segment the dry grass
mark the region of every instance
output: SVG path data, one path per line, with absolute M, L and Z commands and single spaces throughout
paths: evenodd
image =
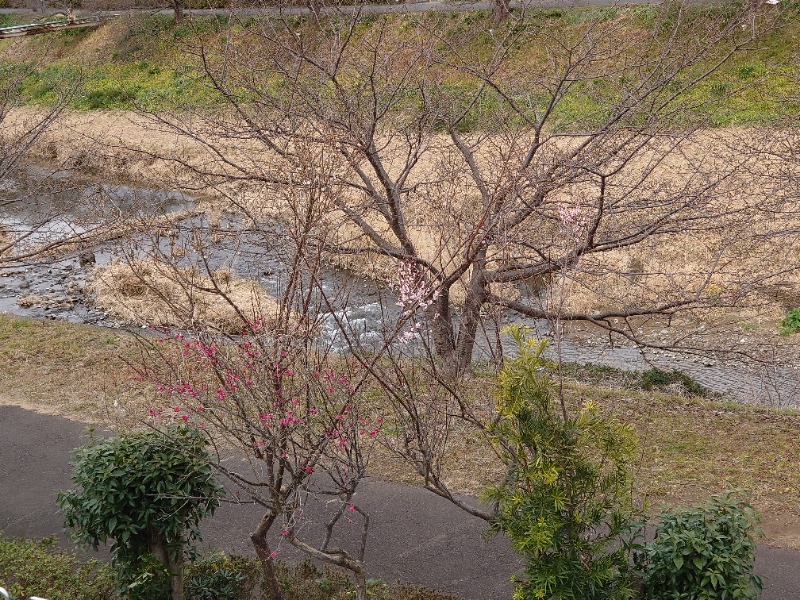
M 686 201 L 685 212 L 691 218 L 682 229 L 668 231 L 633 246 L 583 257 L 545 302 L 580 312 L 645 305 L 699 295 L 706 301 L 738 305 L 732 321 L 749 321 L 770 330 L 786 309 L 786 298 L 800 299 L 800 270 L 792 269 L 800 252 L 800 237 L 789 234 L 800 226 L 800 210 L 780 201 L 782 183 L 800 175 L 800 167 L 791 155 L 797 135 L 789 130 L 731 129 L 698 132 L 685 141 L 680 151 L 659 162 L 669 140 L 656 140 L 619 175 L 608 182 L 607 199 L 618 199 L 599 237 L 629 230 L 669 209 L 664 200 Z M 119 113 L 70 113 L 36 147 L 41 156 L 114 177 L 204 189 L 210 204 L 229 208 L 232 200 L 256 216 L 292 218 L 290 207 L 304 197 L 302 189 L 279 189 L 256 183 L 219 183 L 230 170 L 195 141 L 155 127 L 141 116 Z M 474 183 L 450 141 L 445 136 L 431 136 L 405 187 L 415 190 L 404 201 L 407 225 L 420 256 L 449 271 L 458 267 L 483 211 Z M 360 230 L 331 205 L 333 198 L 345 199 L 348 206 L 394 246 L 399 244 L 374 206 L 335 181 L 355 179 L 349 165 L 313 147 L 307 147 L 303 164 L 330 185 L 330 195 L 316 220 L 319 235 L 348 249 L 375 247 Z M 580 200 L 590 206 L 598 194 L 595 182 L 566 182 L 548 196 L 537 217 L 504 242 L 490 247 L 488 267 L 519 263 L 531 252 L 517 241 L 539 245 L 556 255 L 569 243 L 556 218 L 557 207 Z M 507 180 L 513 146 L 524 146 L 524 139 L 510 135 L 484 140 L 477 159 L 495 185 Z M 273 175 L 293 170 L 277 162 L 268 150 L 246 142 L 218 143 L 221 152 L 253 172 Z M 395 279 L 395 262 L 372 252 L 329 255 L 332 263 L 385 281 Z M 541 161 L 556 163 L 577 139 L 549 141 L 540 151 Z M 390 174 L 397 175 L 403 153 L 396 140 L 382 140 Z M 728 173 L 733 164 L 737 169 L 715 189 L 713 196 L 693 199 L 708 182 Z M 211 175 L 201 179 L 171 160 L 172 156 Z M 201 136 L 214 136 L 213 123 L 196 122 L 195 127 Z M 509 286 L 491 291 L 515 299 L 516 287 Z M 456 284 L 451 297 L 458 303 L 463 297 L 463 284 Z M 751 286 L 758 273 L 782 272 Z M 31 108 L 13 114 L 22 121 Z M 468 282 L 469 270 L 460 279 Z M 652 166 L 653 172 L 639 182 Z M 652 201 L 637 205 L 645 197 Z
M 258 317 L 275 319 L 279 311 L 278 304 L 257 282 L 235 278 L 226 269 L 204 274 L 197 267 L 180 267 L 152 260 L 135 260 L 130 262 L 118 262 L 107 267 L 95 269 L 88 287 L 94 295 L 96 305 L 125 323 L 177 327 L 191 330 L 202 324 L 224 333 L 240 333 L 248 323 Z
M 77 326 L 63 322 L 34 320 L 0 316 L 0 357 L 4 366 L 0 373 L 0 402 L 17 405 L 49 414 L 54 414 L 89 423 L 120 425 L 118 407 L 134 398 L 146 395 L 149 391 L 134 381 L 124 361 L 133 359 L 136 354 L 132 337 L 123 333 L 90 326 Z
M 634 428 L 639 441 L 635 472 L 636 492 L 647 499 L 650 508 L 655 511 L 665 504 L 688 505 L 729 489 L 740 488 L 749 493 L 755 507 L 762 513 L 767 542 L 778 546 L 800 548 L 800 476 L 794 459 L 800 452 L 800 441 L 796 434 L 800 424 L 800 413 L 748 407 L 664 393 L 597 387 L 566 381 L 565 392 L 570 403 L 580 403 L 591 400 Z M 485 485 L 496 482 L 504 473 L 486 440 L 472 429 L 455 426 L 451 433 L 442 465 L 449 487 L 477 495 Z M 374 466 L 376 472 L 388 478 L 413 483 L 420 482 L 399 459 L 386 450 L 380 452 Z M 485 398 L 493 386 L 493 379 L 485 378 L 472 382 L 476 397 Z
M 800 474 L 796 467 L 796 456 L 800 455 L 799 413 L 747 407 L 662 393 L 598 387 L 568 382 L 565 388 L 571 403 L 592 400 L 634 428 L 640 441 L 636 470 L 637 491 L 649 498 L 653 509 L 664 503 L 687 504 L 729 488 L 740 487 L 750 492 L 755 506 L 762 512 L 768 543 L 800 549 Z M 116 427 L 129 427 L 143 420 L 157 398 L 145 385 L 135 381 L 125 362 L 136 364 L 140 359 L 136 344 L 131 335 L 94 327 L 0 316 L 0 354 L 5 368 L 0 373 L 0 402 L 20 405 L 38 411 Z M 452 488 L 474 493 L 503 473 L 482 437 L 466 428 L 453 429 L 442 462 Z M 372 473 L 398 481 L 416 481 L 405 466 L 384 449 L 379 451 L 372 462 Z M 495 385 L 491 376 L 478 376 L 468 386 L 484 402 Z

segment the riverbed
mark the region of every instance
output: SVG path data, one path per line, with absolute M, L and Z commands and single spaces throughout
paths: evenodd
M 0 184 L 0 227 L 17 235 L 26 234 L 25 243 L 33 245 L 65 235 L 78 234 L 92 227 L 100 205 L 105 217 L 163 217 L 170 227 L 170 234 L 164 236 L 134 228 L 129 236 L 74 249 L 52 259 L 38 258 L 0 266 L 0 312 L 25 317 L 55 319 L 114 328 L 147 325 L 122 322 L 96 305 L 87 285 L 94 268 L 106 266 L 122 255 L 129 258 L 137 253 L 159 253 L 166 257 L 178 247 L 184 248 L 179 261 L 187 265 L 201 258 L 194 255 L 198 235 L 214 236 L 213 242 L 203 243 L 205 268 L 228 269 L 238 277 L 258 282 L 270 295 L 280 296 L 286 281 L 292 256 L 277 242 L 281 232 L 267 229 L 276 225 L 252 227 L 229 215 L 215 215 L 212 228 L 197 199 L 176 191 L 87 180 L 74 173 L 46 166 L 29 165 L 16 177 Z M 550 346 L 550 352 L 566 362 L 604 365 L 631 372 L 657 367 L 666 370 L 677 369 L 693 377 L 698 383 L 735 401 L 792 408 L 800 405 L 800 374 L 795 361 L 727 362 L 723 358 L 644 349 L 584 331 L 579 335 L 564 334 Z M 401 314 L 391 287 L 331 267 L 318 275 L 319 289 L 315 298 L 320 314 L 320 341 L 336 351 L 347 348 L 343 327 L 349 339 L 367 346 L 378 346 L 387 338 Z M 531 327 L 537 335 L 554 338 L 554 326 L 506 313 L 499 322 L 490 326 L 476 345 L 476 359 L 485 359 L 498 327 L 514 322 Z M 731 330 L 730 344 L 747 344 L 747 334 Z

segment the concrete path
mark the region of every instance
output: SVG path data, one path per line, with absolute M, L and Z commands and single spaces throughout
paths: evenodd
M 368 481 L 360 492 L 359 504 L 369 512 L 372 524 L 367 556 L 369 576 L 390 581 L 398 580 L 456 593 L 469 600 L 490 600 L 510 598 L 509 576 L 522 564 L 502 538 L 482 539 L 486 524 L 469 517 L 448 503 L 418 488 L 381 481 Z M 61 418 L 44 415 L 12 406 L 0 406 L 0 532 L 8 536 L 42 537 L 55 534 L 66 548 L 72 547 L 61 531 L 61 520 L 55 504 L 55 491 L 70 488 L 70 461 L 72 449 L 85 443 L 86 425 Z M 800 552 L 762 546 L 758 548 L 757 571 L 764 580 L 763 600 L 793 600 L 800 597 Z M 258 519 L 260 511 L 251 506 L 224 505 L 203 528 L 206 546 L 252 555 L 247 535 Z M 291 561 L 298 555 L 282 546 L 278 555 Z

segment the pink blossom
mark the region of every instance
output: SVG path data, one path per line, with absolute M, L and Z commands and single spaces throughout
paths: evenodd
M 427 283 L 424 275 L 414 261 L 406 260 L 401 260 L 398 265 L 397 276 L 397 282 L 392 286 L 398 294 L 396 305 L 402 308 L 404 316 L 410 316 L 416 308 L 426 309 L 440 296 L 440 290 Z
M 573 237 L 577 243 L 582 237 L 588 225 L 589 217 L 584 211 L 578 200 L 574 206 L 560 205 L 558 208 L 558 216 L 562 229 Z

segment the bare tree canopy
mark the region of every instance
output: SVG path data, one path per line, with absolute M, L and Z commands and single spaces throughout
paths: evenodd
M 760 10 L 704 12 L 671 5 L 648 11 L 646 28 L 635 11 L 614 19 L 590 18 L 577 23 L 553 22 L 542 14 L 522 15 L 499 25 L 480 20 L 457 29 L 442 26 L 443 16 L 372 19 L 367 27 L 358 15 L 325 18 L 319 26 L 296 18 L 276 19 L 242 30 L 232 26 L 223 46 L 195 48 L 209 83 L 231 108 L 224 116 L 153 117 L 205 148 L 205 160 L 189 162 L 198 185 L 215 187 L 248 212 L 287 216 L 299 194 L 319 198 L 311 242 L 319 245 L 332 263 L 391 280 L 398 264 L 408 265 L 422 290 L 434 352 L 455 371 L 463 371 L 473 358 L 476 338 L 489 315 L 512 314 L 559 323 L 586 323 L 619 338 L 659 347 L 706 351 L 710 343 L 685 333 L 722 310 L 760 310 L 765 288 L 791 275 L 798 259 L 787 233 L 796 226 L 787 215 L 798 213 L 795 193 L 783 185 L 792 167 L 784 158 L 792 133 L 708 129 L 698 119 L 696 88 L 735 53 L 742 51 L 773 23 L 774 13 Z M 647 332 L 684 318 L 681 333 L 668 340 L 649 340 Z

